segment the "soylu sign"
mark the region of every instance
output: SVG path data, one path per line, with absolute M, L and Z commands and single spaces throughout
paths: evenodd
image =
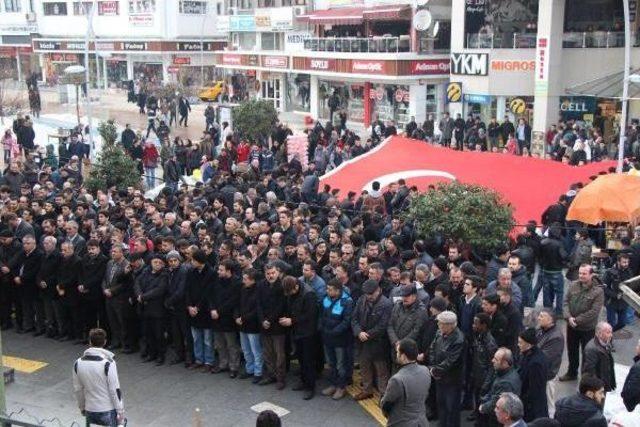
M 488 58 L 488 54 L 484 53 L 451 53 L 450 59 L 451 63 L 451 74 L 460 75 L 467 75 L 486 76 L 488 73 L 488 67 L 489 63 Z

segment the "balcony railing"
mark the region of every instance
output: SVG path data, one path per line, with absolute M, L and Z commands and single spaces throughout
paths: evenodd
M 563 48 L 620 48 L 624 47 L 624 32 L 594 31 L 596 32 L 566 32 L 563 36 Z M 636 47 L 640 46 L 640 33 L 633 32 L 631 38 L 632 46 Z
M 399 37 L 382 37 L 360 38 L 347 37 L 343 38 L 312 38 L 305 40 L 304 45 L 305 50 L 320 52 L 336 52 L 359 53 L 387 53 L 410 52 L 411 48 L 410 36 L 401 36 Z
M 472 49 L 527 49 L 536 47 L 536 34 L 508 33 L 484 34 L 477 33 L 475 34 L 467 34 L 467 48 Z

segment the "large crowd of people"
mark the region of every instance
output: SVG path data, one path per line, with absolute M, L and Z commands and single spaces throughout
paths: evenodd
M 640 271 L 640 239 L 628 241 L 603 274 L 595 274 L 587 247 L 590 231 L 565 223 L 566 210 L 579 186 L 544 212 L 540 226 L 533 221 L 512 242 L 506 240 L 490 260 L 479 260 L 464 244 L 434 236 L 421 240 L 402 214 L 418 191 L 401 179 L 384 190 L 375 182 L 372 191 L 340 197 L 335 189 L 319 187 L 318 174 L 366 151 L 380 140 L 373 135 L 364 142 L 341 122 L 318 125 L 309 130 L 309 167 L 304 169 L 299 158 L 288 159 L 285 141 L 291 130 L 279 123 L 263 141 L 248 142 L 238 138 L 228 125 L 206 119 L 203 141 L 183 150 L 185 144 L 153 129 L 163 142 L 159 151 L 128 126 L 121 134 L 122 147 L 138 160 L 148 188 L 156 185 L 155 167 L 162 167 L 165 186 L 156 198 L 147 200 L 141 188 L 109 188 L 92 193 L 82 186 L 83 132 L 72 134 L 57 162 L 35 161 L 27 146 L 10 158 L 0 185 L 0 321 L 2 330 L 12 328 L 19 334 L 84 344 L 91 329 L 99 326 L 107 331 L 107 350 L 128 355 L 138 352 L 142 362 L 175 365 L 209 374 L 219 374 L 282 391 L 294 377 L 289 361 L 296 359 L 300 365 L 293 386 L 306 401 L 315 397 L 318 379 L 323 378 L 321 394 L 336 400 L 344 398 L 357 366 L 362 376 L 357 401 L 382 396 L 381 405 L 391 425 L 423 425 L 436 418 L 443 427 L 460 425 L 463 409 L 478 426 L 512 425 L 519 420 L 555 419 L 560 426 L 607 425 L 601 410 L 605 393 L 621 388 L 629 411 L 639 402 L 640 367 L 635 366 L 624 385 L 615 382 L 612 347 L 613 331 L 623 328 L 631 317 L 618 285 Z M 557 399 L 556 381 L 576 381 L 576 395 Z M 202 180 L 195 186 L 179 185 L 181 175 L 201 168 Z M 566 372 L 559 373 L 565 349 L 570 362 Z M 381 135 L 394 134 L 393 124 L 386 124 Z M 544 304 L 535 306 L 541 290 Z M 609 324 L 600 318 L 605 307 Z M 517 141 L 518 151 L 528 146 Z M 382 124 L 373 124 L 375 135 Z M 198 151 L 193 158 L 184 151 Z

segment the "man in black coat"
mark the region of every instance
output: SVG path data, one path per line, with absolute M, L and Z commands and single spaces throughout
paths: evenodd
M 57 239 L 52 236 L 45 236 L 42 245 L 44 250 L 38 275 L 37 282 L 39 289 L 39 304 L 43 314 L 47 336 L 53 338 L 57 336 L 58 331 L 56 324 L 54 305 L 57 298 L 56 287 L 58 270 L 60 262 L 60 254 L 57 248 Z
M 437 316 L 438 326 L 438 331 L 429 351 L 429 372 L 436 382 L 436 396 L 440 426 L 447 427 L 455 427 L 460 425 L 460 409 L 463 373 L 465 340 L 463 332 L 457 327 L 457 315 L 451 311 L 444 311 Z
M 537 346 L 536 330 L 533 328 L 528 328 L 519 334 L 518 345 L 521 355 L 520 364 L 518 371 L 522 384 L 521 392 L 520 396 L 524 407 L 524 420 L 528 422 L 538 418 L 548 417 L 548 411 L 546 395 L 547 371 L 547 365 L 548 363 L 544 354 Z
M 163 167 L 163 176 L 165 181 L 165 185 L 169 188 L 174 192 L 177 190 L 178 182 L 180 178 L 176 161 L 176 155 L 172 154 L 170 158 L 166 161 Z
M 505 392 L 510 392 L 519 395 L 521 388 L 521 383 L 520 378 L 514 366 L 514 362 L 512 353 L 509 349 L 502 347 L 497 350 L 492 360 L 493 365 L 493 369 L 490 381 L 491 385 L 488 391 L 481 398 L 481 403 L 478 408 L 480 416 L 481 425 L 488 426 L 498 426 L 495 411 L 496 404 L 501 394 Z
M 595 332 L 595 336 L 585 347 L 583 355 L 582 375 L 589 374 L 596 376 L 603 381 L 605 392 L 609 392 L 616 389 L 616 382 L 614 368 L 614 361 L 612 353 L 612 341 L 613 333 L 611 325 L 605 322 L 599 322 L 596 327 Z
M 581 378 L 579 386 L 579 393 L 559 399 L 556 403 L 556 412 L 553 418 L 560 422 L 563 427 L 607 427 L 607 421 L 602 412 L 604 405 L 605 397 L 604 384 L 600 379 L 591 375 L 586 375 Z
M 173 250 L 168 253 L 166 257 L 168 268 L 167 272 L 169 277 L 167 296 L 165 302 L 165 306 L 169 314 L 170 322 L 170 331 L 172 344 L 175 358 L 169 363 L 173 365 L 184 362 L 186 366 L 191 365 L 193 357 L 193 341 L 188 321 L 186 302 L 186 282 L 189 266 L 185 264 L 181 265 L 182 257 L 177 251 Z
M 191 110 L 190 104 L 187 98 L 180 96 L 178 106 L 180 117 L 179 121 L 179 125 L 183 125 L 184 123 L 184 127 L 188 127 L 187 123 L 188 121 L 188 117 L 189 113 Z
M 265 385 L 277 382 L 276 388 L 281 391 L 285 386 L 285 367 L 286 363 L 285 344 L 286 329 L 278 321 L 286 315 L 286 300 L 281 281 L 282 272 L 278 264 L 269 262 L 265 267 L 265 285 L 259 287 L 258 298 L 258 316 L 260 321 L 264 363 L 263 378 L 259 384 Z
M 102 282 L 102 290 L 105 300 L 105 305 L 108 322 L 111 335 L 111 344 L 106 348 L 109 350 L 114 350 L 124 346 L 124 353 L 131 353 L 135 348 L 135 335 L 129 332 L 133 330 L 130 326 L 133 315 L 133 309 L 129 299 L 133 297 L 133 285 L 129 262 L 124 256 L 124 252 L 122 246 L 114 245 L 111 250 L 111 259 L 107 262 Z M 133 254 L 132 258 L 138 258 L 138 254 Z
M 8 229 L 0 231 L 0 322 L 3 330 L 13 327 L 13 323 L 11 317 L 14 307 L 15 311 L 16 330 L 21 330 L 23 320 L 21 299 L 18 290 L 13 283 L 14 273 L 11 267 L 16 261 L 22 250 L 22 246 L 21 242 L 13 237 L 13 233 Z
M 189 367 L 192 369 L 202 368 L 209 372 L 212 369 L 214 361 L 213 348 L 213 333 L 211 329 L 211 325 L 212 321 L 209 308 L 209 295 L 213 290 L 213 285 L 216 279 L 216 275 L 211 266 L 206 263 L 207 255 L 201 250 L 196 250 L 191 255 L 191 262 L 193 267 L 188 271 L 186 282 L 186 290 L 185 301 L 194 342 L 194 363 Z
M 133 145 L 136 138 L 136 134 L 135 133 L 131 128 L 129 123 L 127 123 L 121 135 L 121 143 L 126 152 L 129 153 Z
M 58 282 L 56 288 L 59 298 L 56 305 L 56 316 L 57 322 L 60 328 L 58 341 L 62 341 L 71 340 L 80 338 L 82 334 L 82 326 L 80 312 L 80 294 L 78 289 L 81 269 L 80 259 L 74 252 L 74 247 L 72 243 L 67 241 L 61 245 L 62 258 L 57 278 Z
M 513 301 L 512 292 L 511 288 L 499 288 L 497 292 L 500 299 L 500 310 L 504 315 L 507 321 L 507 327 L 504 333 L 504 337 L 502 341 L 502 345 L 510 349 L 514 354 L 518 354 L 518 349 L 517 345 L 518 341 L 518 336 L 522 330 L 523 326 L 523 318 L 518 309 Z
M 106 313 L 102 291 L 102 281 L 104 277 L 108 258 L 101 253 L 99 240 L 90 240 L 87 244 L 87 252 L 83 257 L 81 261 L 81 267 L 79 291 L 80 295 L 80 304 L 82 328 L 82 336 L 78 339 L 77 344 L 82 344 L 87 342 L 89 331 L 101 324 L 107 324 Z
M 214 287 L 214 291 L 210 296 L 209 306 L 211 315 L 214 334 L 214 346 L 219 356 L 218 365 L 212 369 L 212 373 L 217 373 L 229 371 L 230 378 L 236 378 L 240 367 L 240 347 L 237 340 L 237 328 L 235 323 L 234 312 L 237 308 L 239 303 L 241 286 L 240 279 L 235 273 L 236 266 L 234 260 L 227 259 L 218 264 L 218 277 Z
M 498 295 L 487 295 L 483 297 L 481 305 L 483 312 L 489 315 L 491 320 L 491 332 L 496 341 L 497 345 L 500 347 L 507 347 L 508 349 L 511 342 L 507 330 L 509 327 L 506 317 L 500 309 L 500 301 Z
M 631 368 L 625 380 L 621 395 L 626 408 L 629 412 L 633 411 L 640 401 L 640 340 L 636 347 L 636 354 L 634 358 L 634 364 Z
M 355 400 L 364 400 L 373 396 L 374 378 L 375 373 L 378 390 L 384 392 L 390 375 L 388 362 L 389 344 L 386 331 L 393 305 L 391 301 L 383 295 L 377 281 L 368 278 L 362 285 L 363 294 L 356 303 L 352 317 L 351 326 L 356 340 L 356 344 L 359 348 L 359 359 L 363 385 L 362 392 L 355 396 Z
M 36 332 L 34 333 L 41 336 L 44 332 L 44 318 L 36 318 L 36 313 L 42 314 L 42 310 L 37 309 L 38 293 L 37 277 L 42 259 L 42 254 L 37 247 L 36 240 L 33 235 L 25 235 L 22 240 L 23 249 L 11 268 L 15 271 L 14 286 L 18 289 L 21 296 L 21 301 L 23 317 L 22 323 L 23 327 L 21 333 Z
M 315 352 L 321 350 L 316 348 L 314 337 L 318 328 L 318 308 L 317 297 L 311 286 L 300 283 L 294 276 L 286 276 L 282 282 L 283 291 L 286 297 L 287 313 L 277 321 L 282 327 L 290 328 L 296 351 L 296 357 L 300 364 L 301 382 L 292 389 L 298 391 L 304 391 L 303 400 L 311 400 L 315 394 L 316 369 L 315 364 Z
M 240 331 L 241 346 L 243 351 L 245 362 L 245 371 L 240 375 L 240 379 L 245 379 L 253 376 L 252 384 L 257 384 L 262 378 L 262 370 L 263 366 L 262 351 L 260 344 L 260 328 L 257 309 L 258 287 L 257 279 L 259 272 L 251 267 L 242 272 L 242 285 L 239 304 L 234 313 L 235 321 Z
M 605 303 L 607 315 L 607 320 L 613 328 L 614 332 L 625 327 L 627 323 L 627 318 L 626 313 L 629 305 L 622 299 L 622 293 L 619 286 L 623 282 L 633 277 L 634 275 L 630 267 L 630 257 L 628 253 L 622 252 L 617 255 L 617 262 L 615 266 L 607 270 L 604 275 L 602 280 L 605 286 L 604 290 L 605 294 Z
M 480 397 L 488 392 L 491 385 L 491 373 L 493 369 L 492 362 L 493 357 L 498 348 L 498 346 L 490 330 L 491 319 L 488 314 L 482 312 L 476 314 L 473 321 L 472 356 L 471 376 L 472 380 L 473 398 L 473 403 L 474 411 L 467 418 L 468 421 L 474 421 L 478 416 L 478 408 L 480 404 Z
M 143 360 L 146 362 L 156 361 L 157 366 L 164 364 L 166 347 L 164 338 L 165 310 L 164 303 L 168 286 L 168 277 L 165 271 L 165 260 L 163 256 L 159 254 L 154 254 L 151 258 L 151 267 L 144 270 L 136 279 L 134 285 L 134 293 L 142 314 L 144 336 L 146 340 L 146 349 L 147 357 Z

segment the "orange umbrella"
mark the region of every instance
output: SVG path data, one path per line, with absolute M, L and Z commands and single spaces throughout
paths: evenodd
M 600 176 L 581 190 L 570 205 L 567 216 L 567 220 L 574 220 L 589 224 L 595 225 L 605 221 L 612 222 L 636 222 L 640 217 L 640 177 L 623 174 L 610 174 Z

